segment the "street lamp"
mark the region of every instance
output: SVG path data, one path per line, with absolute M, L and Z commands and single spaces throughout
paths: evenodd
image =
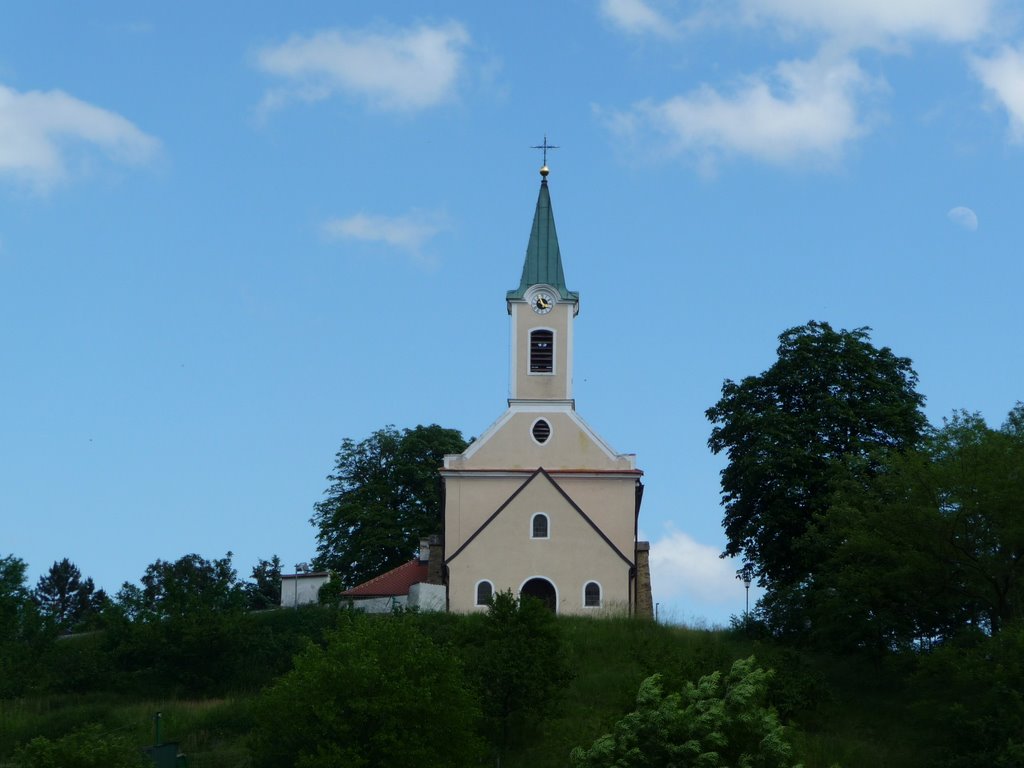
M 736 571 L 736 578 L 742 581 L 746 590 L 745 613 L 745 620 L 749 615 L 749 591 L 754 575 L 754 568 L 752 564 L 748 562 L 741 568 Z

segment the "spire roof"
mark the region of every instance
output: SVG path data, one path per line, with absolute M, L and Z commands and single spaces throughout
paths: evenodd
M 549 285 L 557 290 L 561 299 L 566 300 L 578 301 L 578 293 L 568 290 L 566 286 L 547 181 L 547 166 L 541 169 L 542 180 L 519 287 L 507 292 L 507 299 L 522 299 L 529 288 L 534 285 L 541 284 Z

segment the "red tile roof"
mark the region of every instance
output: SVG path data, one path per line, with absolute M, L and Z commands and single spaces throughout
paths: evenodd
M 427 581 L 428 564 L 413 560 L 361 584 L 342 592 L 341 596 L 352 597 L 389 597 L 407 595 L 412 585 Z

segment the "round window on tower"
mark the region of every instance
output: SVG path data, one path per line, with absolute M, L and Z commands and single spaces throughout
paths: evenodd
M 543 419 L 539 419 L 533 423 L 532 430 L 532 434 L 533 438 L 537 443 L 542 445 L 546 443 L 550 437 L 551 433 L 551 428 L 549 423 Z

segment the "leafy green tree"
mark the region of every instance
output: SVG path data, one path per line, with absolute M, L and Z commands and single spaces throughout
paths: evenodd
M 389 425 L 359 442 L 346 438 L 337 453 L 334 471 L 328 478 L 331 483 L 324 500 L 316 504 L 311 523 L 318 529 L 316 568 L 335 572 L 346 589 L 409 561 L 415 554 L 421 537 L 438 532 L 442 525 L 440 468 L 445 454 L 461 453 L 467 444 L 459 431 L 434 425 L 399 430 Z
M 126 582 L 117 595 L 117 602 L 123 611 L 132 619 L 152 620 L 180 617 L 192 614 L 212 611 L 238 610 L 245 605 L 245 591 L 232 564 L 232 553 L 228 552 L 223 559 L 207 560 L 196 554 L 188 554 L 173 562 L 158 560 L 148 566 L 141 580 L 141 588 Z
M 253 568 L 251 574 L 253 581 L 246 585 L 249 609 L 260 610 L 279 606 L 281 599 L 281 560 L 276 554 L 269 560 L 260 559 Z
M 257 707 L 258 728 L 254 735 L 253 753 L 256 766 L 294 766 L 298 768 L 405 768 L 411 765 L 460 767 L 478 765 L 481 743 L 478 736 L 479 706 L 454 656 L 436 645 L 403 616 L 369 617 L 358 613 L 345 612 L 339 630 L 329 635 L 325 647 L 310 645 L 296 657 L 294 667 L 265 692 Z
M 219 694 L 229 690 L 245 665 L 247 635 L 244 626 L 247 598 L 244 585 L 238 580 L 229 552 L 224 558 L 209 561 L 193 553 L 172 562 L 159 560 L 147 567 L 141 586 L 125 583 L 117 595 L 113 608 L 106 617 L 106 641 L 118 666 L 126 672 L 126 681 L 143 688 L 185 694 Z
M 499 749 L 506 750 L 519 729 L 530 727 L 547 712 L 573 676 L 562 632 L 555 616 L 541 601 L 530 597 L 516 598 L 509 590 L 495 594 L 486 615 L 478 674 L 484 711 L 490 722 L 490 732 Z
M 27 563 L 13 555 L 8 555 L 0 558 L 0 642 L 13 640 L 22 638 L 34 609 L 30 593 L 26 586 Z
M 777 361 L 763 374 L 723 383 L 721 400 L 705 414 L 714 425 L 708 445 L 715 454 L 725 453 L 729 462 L 721 474 L 727 556 L 740 556 L 753 565 L 760 584 L 767 588 L 765 603 L 774 608 L 786 624 L 800 624 L 806 591 L 824 557 L 813 528 L 829 508 L 837 466 L 856 467 L 868 476 L 881 472 L 886 455 L 916 447 L 927 424 L 921 410 L 924 398 L 916 392 L 917 377 L 910 360 L 871 345 L 867 328 L 835 331 L 828 323 L 812 322 L 781 333 Z
M 66 558 L 59 561 L 55 561 L 47 573 L 39 577 L 33 596 L 42 614 L 61 631 L 68 631 L 101 610 L 106 601 L 106 596 L 104 590 L 97 590 L 91 578 L 82 579 L 80 569 Z
M 816 632 L 829 632 L 829 643 L 871 645 L 880 651 L 953 637 L 967 630 L 998 634 L 1002 627 L 1024 616 L 1024 519 L 1019 510 L 1024 493 L 1024 405 L 1017 404 L 1000 430 L 990 429 L 978 415 L 961 412 L 946 420 L 942 428 L 929 432 L 920 449 L 889 457 L 887 470 L 866 484 L 848 482 L 838 490 L 818 533 L 829 554 L 818 574 L 813 610 Z
M 21 746 L 16 752 L 14 758 L 14 768 L 146 768 L 152 764 L 144 760 L 140 749 L 122 735 L 105 733 L 100 725 L 89 725 L 57 739 L 38 737 Z
M 570 754 L 573 768 L 646 768 L 654 766 L 696 767 L 733 766 L 740 768 L 789 768 L 793 765 L 792 750 L 777 716 L 764 702 L 771 673 L 759 668 L 752 657 L 734 663 L 723 681 L 720 671 L 703 677 L 695 684 L 689 682 L 680 693 L 664 693 L 660 675 L 653 675 L 642 682 L 637 696 L 636 709 L 618 722 L 611 733 L 598 738 L 589 749 L 578 747 Z

